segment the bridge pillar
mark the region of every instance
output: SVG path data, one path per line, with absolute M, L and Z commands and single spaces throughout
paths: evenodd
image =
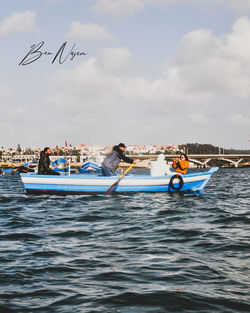
M 204 162 L 197 160 L 193 159 L 189 159 L 190 161 L 201 166 L 202 168 L 206 168 L 207 167 L 207 163 L 212 159 L 210 158 L 204 161 Z
M 235 162 L 234 166 L 237 167 L 238 167 L 239 163 L 244 159 L 242 159 L 238 160 L 237 162 Z
M 236 161 L 230 159 L 222 158 L 221 160 L 228 162 L 231 164 L 233 164 L 234 167 L 237 168 L 239 163 L 243 160 L 242 158 Z

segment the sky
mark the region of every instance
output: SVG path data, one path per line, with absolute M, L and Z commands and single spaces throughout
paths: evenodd
M 19 144 L 23 147 L 63 146 L 66 139 L 69 144 L 111 145 L 123 142 L 128 145 L 140 144 L 178 144 L 193 143 L 210 144 L 224 148 L 249 149 L 250 140 L 250 0 L 35 0 L 0 0 L 0 111 L 0 146 L 15 147 Z

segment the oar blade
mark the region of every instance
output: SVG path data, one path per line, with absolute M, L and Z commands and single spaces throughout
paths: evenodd
M 112 186 L 111 184 L 111 188 L 110 186 L 109 188 L 105 193 L 105 195 L 108 195 L 117 187 L 118 183 L 119 182 L 115 182 Z
M 125 175 L 134 165 L 134 163 L 130 165 L 127 169 L 114 184 L 105 192 L 105 195 L 108 195 L 109 194 L 114 190 L 121 180 Z

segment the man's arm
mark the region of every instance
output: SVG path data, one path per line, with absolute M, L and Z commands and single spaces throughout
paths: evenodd
M 124 162 L 132 164 L 134 161 L 134 160 L 124 155 L 122 151 L 120 151 L 118 152 L 120 157 Z

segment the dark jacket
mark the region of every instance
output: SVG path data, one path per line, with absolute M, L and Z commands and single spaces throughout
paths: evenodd
M 133 163 L 133 159 L 130 158 L 125 156 L 123 152 L 118 146 L 114 146 L 113 149 L 113 151 L 105 157 L 104 161 L 102 162 L 102 166 L 106 167 L 111 170 L 112 174 L 116 169 L 120 161 L 123 160 L 124 162 L 132 164 Z
M 56 175 L 60 174 L 56 172 L 51 169 L 50 168 L 50 159 L 48 154 L 47 154 L 43 151 L 41 151 L 40 156 L 40 158 L 38 166 L 38 174 L 47 175 Z

